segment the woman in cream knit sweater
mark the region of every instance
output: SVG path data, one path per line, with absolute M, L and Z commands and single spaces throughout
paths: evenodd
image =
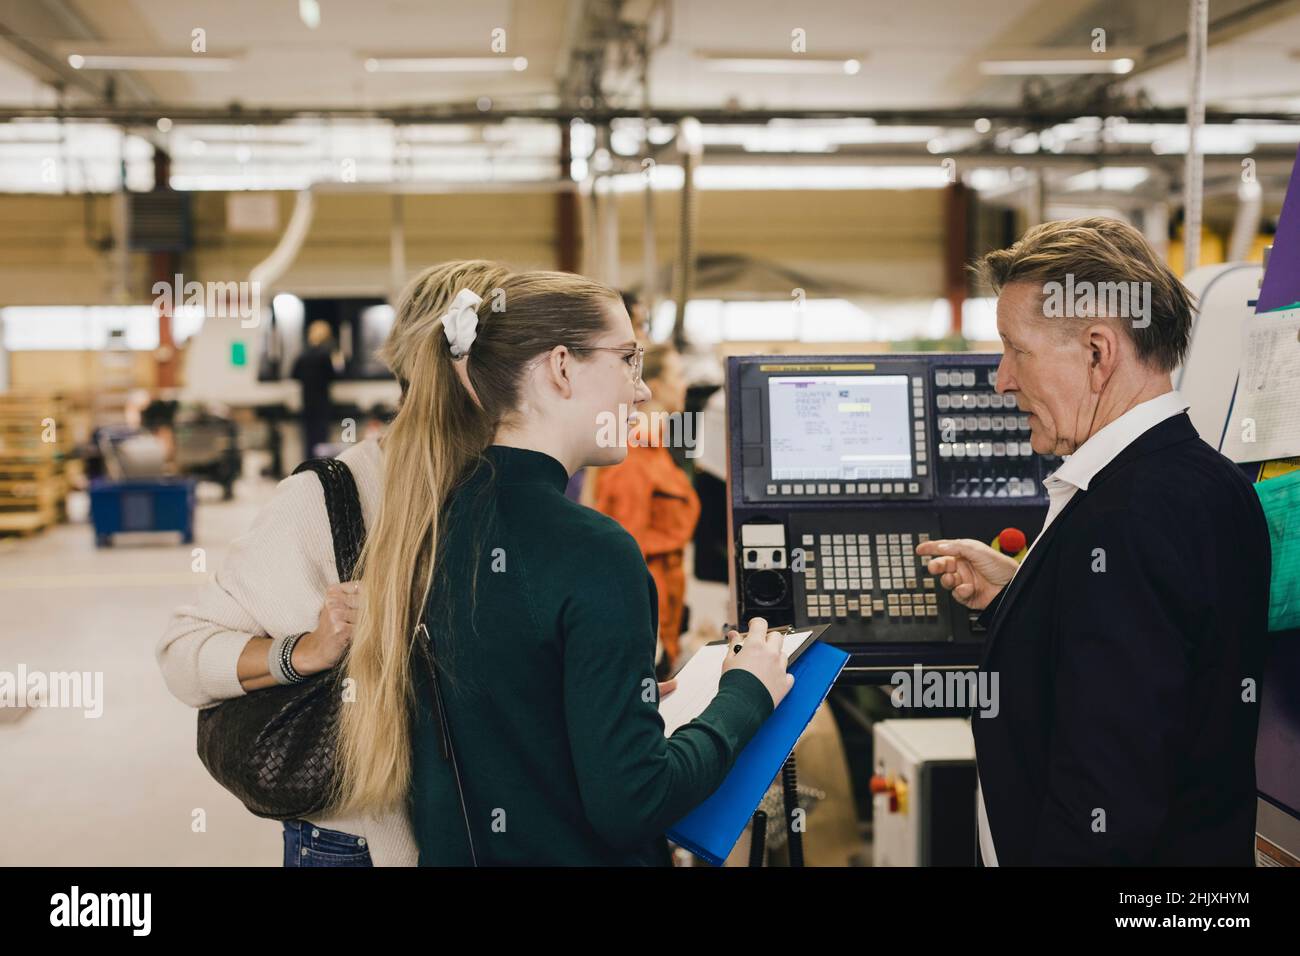
M 235 541 L 222 567 L 204 587 L 195 603 L 177 608 L 157 648 L 157 658 L 168 688 L 182 702 L 201 709 L 275 684 L 266 657 L 272 639 L 305 633 L 293 651 L 293 668 L 306 676 L 332 667 L 346 650 L 359 598 L 355 584 L 338 581 L 322 487 L 315 474 L 305 473 L 285 478 L 247 532 Z M 364 866 L 367 849 L 370 863 L 380 866 L 414 866 L 419 856 L 405 812 L 388 812 L 376 815 L 318 816 L 312 820 L 286 823 L 286 846 L 297 846 L 295 833 L 309 831 L 300 851 L 303 859 L 285 862 L 298 865 L 339 865 L 339 859 Z M 400 343 L 412 319 L 444 311 L 457 290 L 469 288 L 485 299 L 510 274 L 502 265 L 484 260 L 450 262 L 424 271 L 408 286 L 383 355 L 405 389 L 406 382 L 397 357 L 405 353 Z M 374 527 L 382 497 L 384 457 L 380 440 L 368 439 L 339 455 L 355 477 L 366 528 Z M 321 842 L 320 831 L 336 831 Z

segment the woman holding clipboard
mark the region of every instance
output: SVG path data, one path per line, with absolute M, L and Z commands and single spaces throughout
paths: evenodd
M 466 289 L 412 341 L 410 389 L 387 437 L 389 456 L 380 517 L 368 536 L 359 574 L 365 597 L 346 665 L 357 695 L 342 711 L 339 746 L 342 810 L 408 807 L 422 865 L 651 865 L 670 862 L 663 832 L 711 794 L 791 685 L 780 640 L 755 618 L 739 652 L 727 654 L 717 696 L 700 716 L 665 739 L 654 673 L 657 596 L 637 542 L 614 521 L 563 496 L 569 477 L 581 467 L 619 464 L 627 454 L 620 427 L 651 394 L 641 379 L 642 351 L 617 291 L 571 274 L 534 272 L 514 274 L 486 301 Z

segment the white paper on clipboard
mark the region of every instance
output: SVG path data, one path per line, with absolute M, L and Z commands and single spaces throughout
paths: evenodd
M 699 716 L 709 705 L 718 692 L 722 665 L 730 648 L 727 644 L 707 644 L 698 650 L 676 676 L 677 688 L 661 700 L 659 710 L 665 724 L 665 736 L 670 736 L 679 728 Z M 813 628 L 786 633 L 783 640 L 783 652 L 791 656 L 813 633 Z
M 1223 442 L 1222 453 L 1235 462 L 1252 462 L 1300 455 L 1300 310 L 1283 310 L 1248 317 L 1242 324 L 1241 366 L 1235 397 Z

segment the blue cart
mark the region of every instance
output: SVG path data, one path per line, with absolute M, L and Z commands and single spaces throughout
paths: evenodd
M 138 532 L 179 531 L 185 544 L 192 543 L 197 481 L 189 478 L 153 478 L 138 480 L 124 480 L 98 479 L 91 482 L 89 490 L 92 520 L 98 548 L 112 545 L 112 535 L 121 532 Z

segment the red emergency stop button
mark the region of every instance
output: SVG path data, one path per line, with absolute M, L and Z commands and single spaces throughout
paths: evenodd
M 1014 556 L 1026 547 L 1026 535 L 1018 528 L 1010 527 L 1002 530 L 998 536 L 998 543 L 1002 553 Z

